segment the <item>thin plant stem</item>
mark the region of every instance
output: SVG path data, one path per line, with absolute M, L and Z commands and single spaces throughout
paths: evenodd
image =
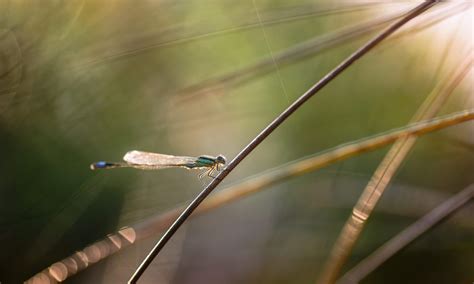
M 390 41 L 394 41 L 406 36 L 409 34 L 415 34 L 423 31 L 447 19 L 451 18 L 455 15 L 465 12 L 472 8 L 473 2 L 459 2 L 457 3 L 448 3 L 451 4 L 448 8 L 441 9 L 432 15 L 430 15 L 427 19 L 416 25 L 404 31 L 397 34 L 390 38 Z
M 362 231 L 366 222 L 381 196 L 393 177 L 413 146 L 417 139 L 414 135 L 407 137 L 403 137 L 396 141 L 376 170 L 368 184 L 354 207 L 351 215 L 346 222 L 333 247 L 321 275 L 318 280 L 318 283 L 334 283 L 337 278 L 339 273 L 350 254 Z M 471 50 L 466 58 L 455 70 L 452 75 L 438 84 L 420 107 L 414 116 L 411 121 L 414 122 L 434 117 L 436 113 L 440 110 L 454 90 L 469 72 L 471 70 L 473 62 L 473 52 Z
M 403 16 L 406 13 L 399 13 L 374 19 L 354 25 L 350 25 L 339 30 L 313 38 L 293 46 L 281 52 L 274 54 L 273 58 L 265 58 L 253 64 L 231 72 L 211 78 L 183 88 L 175 93 L 179 95 L 174 99 L 178 102 L 183 102 L 201 95 L 212 93 L 221 93 L 220 90 L 241 84 L 254 79 L 273 70 L 271 66 L 278 63 L 281 66 L 294 63 L 310 56 L 315 56 L 323 52 L 367 35 L 385 25 Z M 458 13 L 465 11 L 472 4 L 468 3 L 458 3 L 449 7 L 434 15 L 430 15 L 428 19 L 417 25 L 395 35 L 386 42 L 398 40 L 406 36 L 420 32 Z
M 295 101 L 254 138 L 229 164 L 224 170 L 220 172 L 188 206 L 169 228 L 155 245 L 131 277 L 128 283 L 136 283 L 153 260 L 158 254 L 179 228 L 198 206 L 242 160 L 246 157 L 281 124 L 301 106 L 319 91 L 356 61 L 371 50 L 388 36 L 393 33 L 406 23 L 428 9 L 437 2 L 431 1 L 425 1 L 401 19 L 397 21 L 352 54 L 334 69 L 331 71 Z
M 315 37 L 311 39 L 295 45 L 281 52 L 276 53 L 273 57 L 267 57 L 252 64 L 222 75 L 217 76 L 186 87 L 176 92 L 179 96 L 176 101 L 184 101 L 209 92 L 209 91 L 231 86 L 254 79 L 259 75 L 264 74 L 272 70 L 271 68 L 275 63 L 282 64 L 288 64 L 337 46 L 368 34 L 393 21 L 403 16 L 403 13 L 398 13 L 393 15 L 385 16 L 370 20 L 356 25 L 352 25 L 330 33 Z
M 328 16 L 336 14 L 348 13 L 375 8 L 385 7 L 394 3 L 379 2 L 381 3 L 363 3 L 351 4 L 347 3 L 336 5 L 333 4 L 326 7 L 315 9 L 307 6 L 303 7 L 296 6 L 289 12 L 271 12 L 265 13 L 262 22 L 253 20 L 243 22 L 234 27 L 222 29 L 213 29 L 202 31 L 203 30 L 189 32 L 190 27 L 176 27 L 160 30 L 160 37 L 172 37 L 169 39 L 152 43 L 148 45 L 131 49 L 120 50 L 113 52 L 109 55 L 87 59 L 71 68 L 78 70 L 82 68 L 125 58 L 136 55 L 156 49 L 188 43 L 209 38 L 228 34 L 234 32 L 239 32 L 260 27 L 261 25 L 268 26 L 303 20 L 313 17 L 317 17 Z M 141 41 L 135 37 L 127 41 Z M 182 37 L 182 33 L 188 34 Z M 170 32 L 173 35 L 169 36 Z
M 341 284 L 358 283 L 364 279 L 368 275 L 381 265 L 388 259 L 407 246 L 425 233 L 430 229 L 439 224 L 449 216 L 467 204 L 474 196 L 474 184 L 472 184 L 441 204 L 425 215 L 413 224 L 398 234 L 375 251 L 370 255 L 361 261 L 336 282 Z
M 423 135 L 457 124 L 474 119 L 474 109 L 452 114 L 435 119 L 413 124 L 371 137 L 346 143 L 317 154 L 310 157 L 291 162 L 286 165 L 270 170 L 265 174 L 261 174 L 256 177 L 229 187 L 211 196 L 202 203 L 193 214 L 201 214 L 220 207 L 250 195 L 261 191 L 266 188 L 289 179 L 309 173 L 328 166 L 336 162 L 348 159 L 366 152 L 373 151 L 390 144 L 402 137 L 417 136 Z M 175 219 L 184 208 L 179 207 L 143 223 L 139 228 L 147 228 L 151 225 L 156 228 L 149 230 L 151 234 L 163 229 Z
M 376 150 L 393 142 L 402 137 L 413 135 L 423 135 L 470 120 L 474 120 L 474 109 L 460 112 L 410 125 L 371 137 L 362 140 L 358 140 L 335 147 L 307 158 L 292 162 L 251 179 L 229 187 L 209 197 L 194 212 L 192 216 L 210 211 L 241 199 L 285 180 L 312 172 L 332 164 L 366 152 Z M 119 232 L 109 235 L 104 239 L 94 243 L 82 250 L 50 266 L 50 268 L 32 277 L 27 282 L 42 274 L 48 275 L 58 281 L 62 281 L 94 263 L 140 240 L 150 237 L 166 229 L 172 222 L 185 208 L 179 207 L 160 215 L 151 217 L 135 225 L 121 229 Z M 100 251 L 101 255 L 92 263 L 87 257 L 80 257 L 88 251 Z M 54 274 L 54 267 L 68 267 L 65 278 L 60 278 L 58 273 Z M 71 269 L 66 264 L 73 261 L 80 264 Z M 108 249 L 93 249 L 107 246 Z

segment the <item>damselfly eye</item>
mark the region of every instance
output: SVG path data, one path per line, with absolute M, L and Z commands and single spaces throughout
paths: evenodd
M 226 159 L 223 155 L 219 155 L 218 157 L 217 155 L 216 162 L 217 162 L 221 164 L 226 164 Z

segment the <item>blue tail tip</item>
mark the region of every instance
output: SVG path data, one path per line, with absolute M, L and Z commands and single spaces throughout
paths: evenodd
M 95 167 L 101 168 L 105 168 L 108 164 L 108 163 L 104 161 L 100 161 L 95 164 L 97 166 Z
M 105 168 L 108 164 L 108 163 L 104 161 L 101 161 L 91 164 L 91 168 L 92 170 L 96 169 L 100 169 Z

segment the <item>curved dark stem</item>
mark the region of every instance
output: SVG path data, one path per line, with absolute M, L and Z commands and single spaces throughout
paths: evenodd
M 276 118 L 251 141 L 229 164 L 224 170 L 217 175 L 208 185 L 187 207 L 163 235 L 150 252 L 131 277 L 128 283 L 136 283 L 153 260 L 174 234 L 185 221 L 199 205 L 220 183 L 230 172 L 282 123 L 302 105 L 357 60 L 368 52 L 379 43 L 397 30 L 406 23 L 431 7 L 437 1 L 426 1 L 416 7 L 401 19 L 397 21 L 352 54 L 307 91 L 295 101 Z

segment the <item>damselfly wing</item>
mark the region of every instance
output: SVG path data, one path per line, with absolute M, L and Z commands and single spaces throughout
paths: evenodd
M 124 162 L 112 162 L 100 161 L 92 164 L 90 169 L 108 169 L 124 167 L 129 167 L 147 170 L 154 170 L 179 167 L 190 169 L 207 169 L 200 177 L 206 174 L 212 177 L 212 173 L 215 171 L 220 171 L 220 165 L 224 166 L 226 164 L 226 160 L 224 156 L 220 155 L 216 157 L 204 155 L 197 157 L 177 156 L 155 153 L 134 150 L 126 153 L 123 158 Z
M 123 158 L 124 161 L 129 165 L 136 168 L 153 170 L 174 167 L 178 167 L 193 168 L 198 158 L 183 156 L 177 156 L 154 153 L 134 150 L 127 152 Z

